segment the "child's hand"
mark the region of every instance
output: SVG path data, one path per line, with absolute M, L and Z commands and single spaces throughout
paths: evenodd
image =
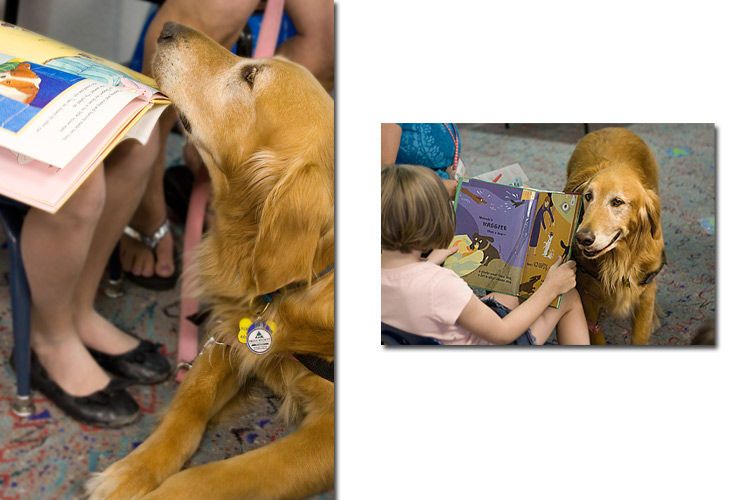
M 435 264 L 442 265 L 447 258 L 458 251 L 458 245 L 455 245 L 447 249 L 435 249 L 428 255 L 426 260 Z
M 447 191 L 449 196 L 451 199 L 455 198 L 456 191 L 458 183 L 457 181 L 452 179 L 448 180 L 443 179 L 442 182 Z
M 550 268 L 544 281 L 540 289 L 546 287 L 553 292 L 555 296 L 563 294 L 575 287 L 576 283 L 576 262 L 570 259 L 563 264 L 560 256 Z

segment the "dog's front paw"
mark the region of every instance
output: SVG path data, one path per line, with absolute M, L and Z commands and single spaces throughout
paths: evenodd
M 86 490 L 89 500 L 128 500 L 141 498 L 158 487 L 159 483 L 153 473 L 146 467 L 142 466 L 135 461 L 131 455 L 111 465 L 103 472 L 95 474 L 86 484 Z

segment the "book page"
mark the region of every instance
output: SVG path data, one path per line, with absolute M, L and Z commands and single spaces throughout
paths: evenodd
M 559 257 L 565 258 L 569 255 L 573 233 L 573 229 L 577 222 L 577 218 L 580 196 L 572 194 L 539 191 L 537 195 L 537 205 L 532 215 L 531 222 L 531 228 L 524 268 L 518 292 L 518 296 L 523 299 L 529 297 L 543 282 L 549 268 Z M 552 302 L 555 308 L 559 303 L 559 299 Z
M 16 152 L 60 168 L 64 167 L 100 133 L 125 106 L 140 95 L 137 90 L 109 86 L 99 82 L 85 79 L 30 62 L 0 56 L 0 141 L 0 145 Z M 140 101 L 142 108 L 150 104 L 146 101 Z
M 153 98 L 163 97 L 158 92 L 155 81 L 147 76 L 108 60 L 80 50 L 25 29 L 3 22 L 0 26 L 0 51 L 13 57 L 40 65 L 44 65 L 82 78 L 91 79 L 107 85 L 127 88 L 135 91 L 143 98 L 149 100 Z
M 529 214 L 532 209 L 534 192 L 519 188 L 472 179 L 461 182 L 456 200 L 456 230 L 453 244 L 459 246 L 458 252 L 447 259 L 444 266 L 456 271 L 470 286 L 508 294 L 515 294 L 523 266 L 529 233 Z
M 516 187 L 523 187 L 528 185 L 529 179 L 518 162 L 475 176 L 474 178 L 490 182 L 508 185 Z
M 57 168 L 0 147 L 0 194 L 51 213 L 55 213 L 116 144 L 125 137 L 128 130 L 133 124 L 139 114 L 143 113 L 143 102 L 135 100 L 130 103 L 113 119 L 113 123 L 106 127 L 65 168 Z M 119 128 L 115 123 L 122 124 Z

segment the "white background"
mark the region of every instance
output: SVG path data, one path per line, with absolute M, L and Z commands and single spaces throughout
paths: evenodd
M 750 48 L 748 17 L 738 2 L 594 1 L 481 2 L 477 1 L 340 0 L 337 9 L 337 412 L 337 492 L 341 498 L 673 499 L 750 499 L 747 477 L 750 425 L 748 402 L 748 242 L 747 201 L 750 130 L 748 64 Z M 480 122 L 716 122 L 718 129 L 718 193 L 720 346 L 716 349 L 666 348 L 543 349 L 534 351 L 497 349 L 383 350 L 379 345 L 379 123 L 393 121 Z

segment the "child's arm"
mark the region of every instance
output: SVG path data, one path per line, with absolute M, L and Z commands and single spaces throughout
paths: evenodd
M 500 318 L 492 309 L 473 296 L 459 316 L 457 322 L 462 327 L 490 342 L 497 344 L 507 344 L 513 341 L 523 334 L 542 314 L 553 299 L 575 287 L 575 261 L 569 261 L 561 265 L 559 259 L 550 269 L 545 280 L 537 291 L 504 318 Z

